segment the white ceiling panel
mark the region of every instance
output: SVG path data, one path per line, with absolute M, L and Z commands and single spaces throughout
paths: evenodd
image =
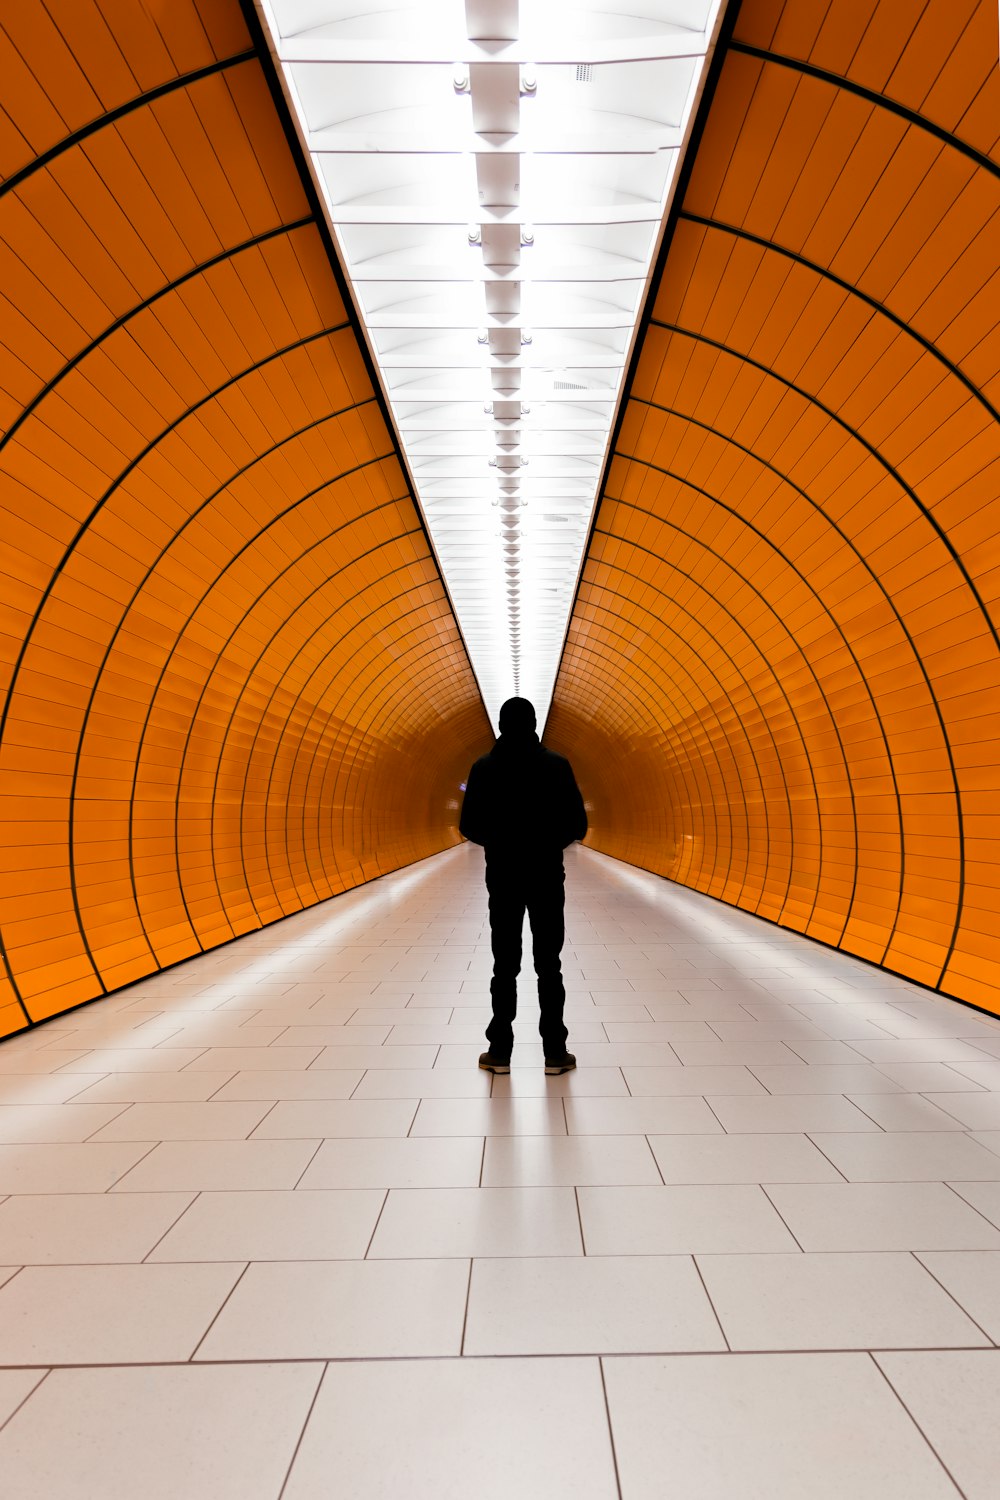
M 718 23 L 720 0 L 362 0 L 258 0 L 383 384 L 410 473 L 494 726 L 501 703 L 514 692 L 531 698 L 544 723 L 635 329 Z

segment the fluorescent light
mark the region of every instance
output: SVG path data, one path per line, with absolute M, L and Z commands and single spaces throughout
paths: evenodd
M 515 691 L 532 699 L 544 723 L 640 308 L 719 17 L 718 0 L 396 0 L 258 0 L 371 345 L 425 519 L 494 725 L 501 702 Z

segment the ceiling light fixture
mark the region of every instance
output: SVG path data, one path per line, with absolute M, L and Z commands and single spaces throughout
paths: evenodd
M 433 6 L 411 0 L 256 0 L 270 31 L 282 76 L 375 359 L 416 492 L 492 721 L 513 687 L 532 699 L 543 726 L 635 328 L 719 20 L 720 0 L 573 0 L 571 11 L 553 0 L 463 0 Z

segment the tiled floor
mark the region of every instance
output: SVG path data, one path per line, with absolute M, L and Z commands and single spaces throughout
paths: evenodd
M 1000 1449 L 1000 1023 L 691 893 L 579 849 L 569 856 L 566 968 L 575 1074 L 545 1079 L 527 980 L 509 1079 L 478 1072 L 490 965 L 479 852 L 468 846 L 361 889 L 0 1045 L 0 1470 L 4 1500 L 325 1500 L 329 1497 L 497 1500 L 997 1500 Z

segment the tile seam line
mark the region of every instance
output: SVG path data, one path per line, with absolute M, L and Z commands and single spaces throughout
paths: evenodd
M 259 61 L 257 50 L 252 47 L 193 71 L 179 75 L 102 114 L 65 137 L 0 183 L 0 197 L 16 189 L 37 171 L 45 169 L 64 152 L 73 148 L 104 128 L 178 90 L 186 88 L 203 79 L 220 73 L 248 62 Z
M 902 1396 L 893 1384 L 888 1374 L 880 1364 L 874 1351 L 870 1351 L 868 1356 L 871 1363 L 875 1366 L 886 1385 L 906 1414 L 947 1477 L 954 1486 L 957 1494 L 966 1500 L 966 1491 L 959 1486 L 952 1473 Z
M 0 452 L 12 440 L 22 425 L 63 380 L 109 338 L 169 294 L 208 271 L 244 252 L 314 223 L 312 216 L 306 216 L 277 226 L 236 244 L 195 265 L 181 275 L 166 283 L 140 302 L 134 305 L 103 329 L 61 367 L 27 403 L 0 439 Z
M 608 1393 L 603 1358 L 598 1356 L 598 1369 L 603 1399 L 614 1474 L 619 1500 L 623 1500 L 620 1474 Z
M 218 1358 L 163 1360 L 149 1360 L 54 1362 L 31 1364 L 0 1364 L 0 1372 L 31 1371 L 129 1369 L 169 1369 L 238 1368 L 249 1366 L 282 1364 L 341 1365 L 446 1362 L 461 1365 L 473 1361 L 520 1360 L 575 1361 L 582 1359 L 702 1359 L 728 1360 L 780 1356 L 799 1358 L 863 1355 L 874 1359 L 882 1354 L 996 1353 L 995 1346 L 960 1344 L 906 1345 L 868 1345 L 797 1347 L 763 1346 L 758 1348 L 717 1350 L 665 1348 L 649 1350 L 537 1352 L 465 1354 L 277 1355 L 269 1354 L 237 1359 Z
M 992 175 L 1000 176 L 1000 166 L 970 143 L 904 103 L 870 88 L 836 72 L 822 68 L 805 60 L 798 59 L 741 41 L 734 37 L 729 44 L 730 51 L 801 74 L 861 98 L 874 107 L 896 115 L 910 125 L 935 137 L 943 144 L 966 156 L 978 166 Z
M 956 1294 L 952 1292 L 930 1267 L 921 1259 L 921 1255 L 925 1255 L 937 1253 L 978 1253 L 976 1252 L 955 1252 L 909 1251 L 910 1255 L 937 1284 L 961 1312 L 983 1335 L 987 1340 L 989 1345 L 996 1348 L 997 1343 L 982 1326 L 979 1322 L 959 1300 Z

